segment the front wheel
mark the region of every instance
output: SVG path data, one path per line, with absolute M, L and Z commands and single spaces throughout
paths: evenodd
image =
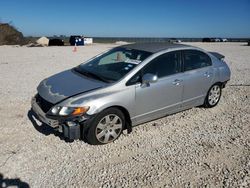
M 205 99 L 204 103 L 204 107 L 209 108 L 211 108 L 217 105 L 221 97 L 222 90 L 221 85 L 217 83 L 218 84 L 214 84 L 209 90 Z
M 123 114 L 119 109 L 115 108 L 110 108 L 101 112 L 95 117 L 91 123 L 89 130 L 87 131 L 87 135 L 86 135 L 88 143 L 93 145 L 106 144 L 112 142 L 118 138 L 121 134 L 125 124 L 125 119 Z

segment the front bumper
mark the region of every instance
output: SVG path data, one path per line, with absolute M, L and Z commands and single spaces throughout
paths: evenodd
M 72 140 L 79 139 L 81 138 L 81 127 L 80 122 L 82 122 L 88 118 L 82 117 L 77 117 L 71 118 L 73 117 L 63 118 L 58 118 L 58 119 L 53 117 L 53 119 L 50 118 L 46 116 L 46 114 L 41 108 L 37 102 L 35 97 L 33 97 L 31 101 L 31 106 L 33 111 L 38 119 L 38 120 L 47 125 L 48 125 L 58 131 L 63 133 L 64 137 L 68 138 Z
M 46 117 L 46 113 L 44 112 L 43 111 L 40 107 L 36 101 L 36 99 L 34 96 L 31 101 L 31 106 L 34 113 L 36 114 L 40 121 L 48 125 L 53 128 L 58 128 L 59 126 L 59 122 L 58 120 L 50 119 Z

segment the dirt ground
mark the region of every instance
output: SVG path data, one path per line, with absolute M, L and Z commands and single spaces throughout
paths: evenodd
M 224 54 L 233 74 L 230 81 L 224 90 L 220 103 L 216 107 L 211 109 L 195 108 L 169 116 L 135 127 L 130 135 L 123 134 L 116 142 L 101 146 L 91 146 L 82 141 L 66 142 L 63 138 L 48 127 L 42 125 L 38 122 L 31 122 L 29 110 L 31 97 L 36 93 L 36 87 L 42 79 L 61 71 L 75 66 L 95 55 L 114 46 L 110 44 L 95 44 L 91 46 L 78 47 L 78 51 L 74 53 L 71 47 L 39 47 L 33 48 L 9 46 L 0 46 L 0 179 L 0 187 L 6 185 L 20 185 L 34 187 L 201 187 L 250 187 L 250 47 L 240 43 L 189 43 L 210 51 L 214 51 Z

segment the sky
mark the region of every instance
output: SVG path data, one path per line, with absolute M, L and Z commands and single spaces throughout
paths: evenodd
M 250 38 L 250 0 L 0 0 L 0 22 L 10 22 L 26 36 L 44 36 L 63 35 L 80 34 L 85 36 L 100 37 L 177 37 L 219 37 L 246 38 Z

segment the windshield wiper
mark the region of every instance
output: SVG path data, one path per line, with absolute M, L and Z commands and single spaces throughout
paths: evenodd
M 89 77 L 91 77 L 98 80 L 108 83 L 111 82 L 109 80 L 105 79 L 102 77 L 98 75 L 93 73 L 86 70 L 83 70 L 78 67 L 74 69 L 79 73 Z

